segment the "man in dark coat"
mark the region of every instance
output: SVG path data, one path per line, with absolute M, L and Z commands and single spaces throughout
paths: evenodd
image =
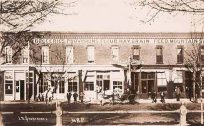
M 156 103 L 157 102 L 156 97 L 156 91 L 153 90 L 151 93 L 152 103 Z
M 176 86 L 175 93 L 176 91 L 176 97 L 177 101 L 180 101 L 180 97 L 181 93 L 180 88 Z
M 68 104 L 70 103 L 71 97 L 72 96 L 71 92 L 67 92 L 67 96 Z
M 77 92 L 74 92 L 73 96 L 74 98 L 74 103 L 78 102 L 77 101 L 77 99 L 78 95 Z

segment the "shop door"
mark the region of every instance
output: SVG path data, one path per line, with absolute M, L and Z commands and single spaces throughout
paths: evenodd
M 154 89 L 154 80 L 142 80 L 142 93 L 145 94 L 152 92 Z
M 14 100 L 20 100 L 20 81 L 16 81 L 16 99 Z
M 108 80 L 104 80 L 104 92 L 106 90 L 110 90 L 110 81 Z
M 24 100 L 24 80 L 19 80 L 17 81 L 16 82 L 16 100 Z
M 24 100 L 24 80 L 20 80 L 20 100 Z

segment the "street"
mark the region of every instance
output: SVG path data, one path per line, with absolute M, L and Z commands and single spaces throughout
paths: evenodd
M 151 103 L 151 100 L 140 100 L 141 103 L 129 104 L 116 104 L 112 105 L 106 104 L 102 106 L 98 104 L 89 104 L 75 103 L 67 104 L 67 102 L 62 102 L 61 105 L 63 111 L 62 120 L 62 125 L 85 125 L 83 124 L 90 125 L 122 125 L 120 124 L 127 125 L 174 125 L 179 124 L 180 117 L 178 113 L 102 113 L 108 111 L 163 111 L 172 111 L 177 110 L 181 107 L 181 102 L 167 103 L 164 104 L 159 102 L 157 103 Z M 1 106 L 1 111 L 3 112 L 2 116 L 4 125 L 7 126 L 20 125 L 18 126 L 37 125 L 55 125 L 56 117 L 55 112 L 54 114 L 55 108 L 55 104 L 35 103 L 29 103 L 31 104 L 23 103 L 2 103 Z M 195 125 L 200 123 L 200 113 L 187 113 L 187 123 Z M 185 105 L 188 110 L 200 110 L 200 103 L 195 103 L 187 102 Z M 19 112 L 42 112 L 40 113 L 21 113 Z M 82 113 L 65 113 L 67 112 L 84 112 Z M 97 111 L 101 113 L 86 113 L 88 112 L 92 112 Z M 8 113 L 13 112 L 15 113 Z M 171 100 L 166 100 L 169 101 Z

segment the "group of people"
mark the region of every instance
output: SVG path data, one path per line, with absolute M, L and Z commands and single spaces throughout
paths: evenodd
M 152 103 L 156 103 L 157 101 L 157 95 L 156 91 L 153 90 L 151 93 L 151 95 Z M 165 103 L 165 94 L 163 90 L 162 92 L 161 90 L 160 95 L 161 100 L 159 100 L 163 103 Z
M 45 101 L 46 103 L 46 104 L 52 101 L 54 96 L 53 97 L 53 92 L 51 88 L 49 88 L 49 89 L 42 93 L 39 93 L 36 100 L 39 101 Z
M 181 92 L 180 88 L 176 86 L 175 88 L 175 92 L 176 100 L 179 101 L 180 101 Z M 152 103 L 156 103 L 157 101 L 157 92 L 153 90 L 151 93 L 151 95 Z M 166 95 L 164 91 L 162 91 L 161 90 L 160 95 L 161 100 L 159 100 L 163 103 L 165 103 L 165 95 Z
M 79 95 L 77 93 L 76 90 L 72 95 L 72 92 L 67 92 L 67 100 L 69 105 L 71 102 L 71 98 L 73 95 L 74 103 L 77 103 L 77 100 L 78 96 L 80 97 L 79 98 L 82 104 L 84 101 L 83 102 L 84 97 L 84 93 L 82 92 L 81 91 Z

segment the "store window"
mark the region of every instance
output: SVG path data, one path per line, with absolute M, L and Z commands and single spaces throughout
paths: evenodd
M 105 91 L 106 90 L 110 90 L 110 75 L 103 73 L 105 74 L 97 74 L 97 78 L 96 82 L 97 86 L 101 88 L 101 89 Z
M 66 56 L 67 64 L 72 64 L 73 62 L 73 57 L 74 59 L 73 52 L 73 46 L 67 46 L 66 49 Z
M 49 64 L 49 47 L 47 46 L 42 46 L 42 64 Z
M 11 72 L 6 72 L 5 75 L 5 94 L 13 94 L 13 73 Z
M 46 92 L 44 91 L 48 90 L 48 86 L 49 76 L 48 74 L 43 74 L 43 79 L 42 83 L 41 83 L 39 88 L 41 89 L 39 89 L 41 93 Z
M 166 74 L 163 72 L 159 73 L 157 73 L 157 80 L 158 92 L 162 91 L 166 91 L 167 81 Z
M 122 89 L 122 81 L 113 81 L 113 89 Z
M 93 46 L 89 46 L 87 47 L 88 59 L 88 63 L 94 63 L 95 61 L 95 47 Z
M 8 47 L 5 47 L 5 63 L 12 63 L 12 48 L 10 46 L 6 46 Z
M 59 93 L 65 93 L 65 82 L 66 81 L 63 80 L 59 81 Z
M 156 63 L 159 64 L 163 64 L 163 47 L 161 46 L 157 46 L 156 49 Z
M 94 82 L 85 82 L 84 90 L 87 91 L 93 91 L 94 89 Z
M 77 88 L 77 80 L 74 78 L 70 78 L 68 81 L 68 92 L 77 92 L 78 91 Z

